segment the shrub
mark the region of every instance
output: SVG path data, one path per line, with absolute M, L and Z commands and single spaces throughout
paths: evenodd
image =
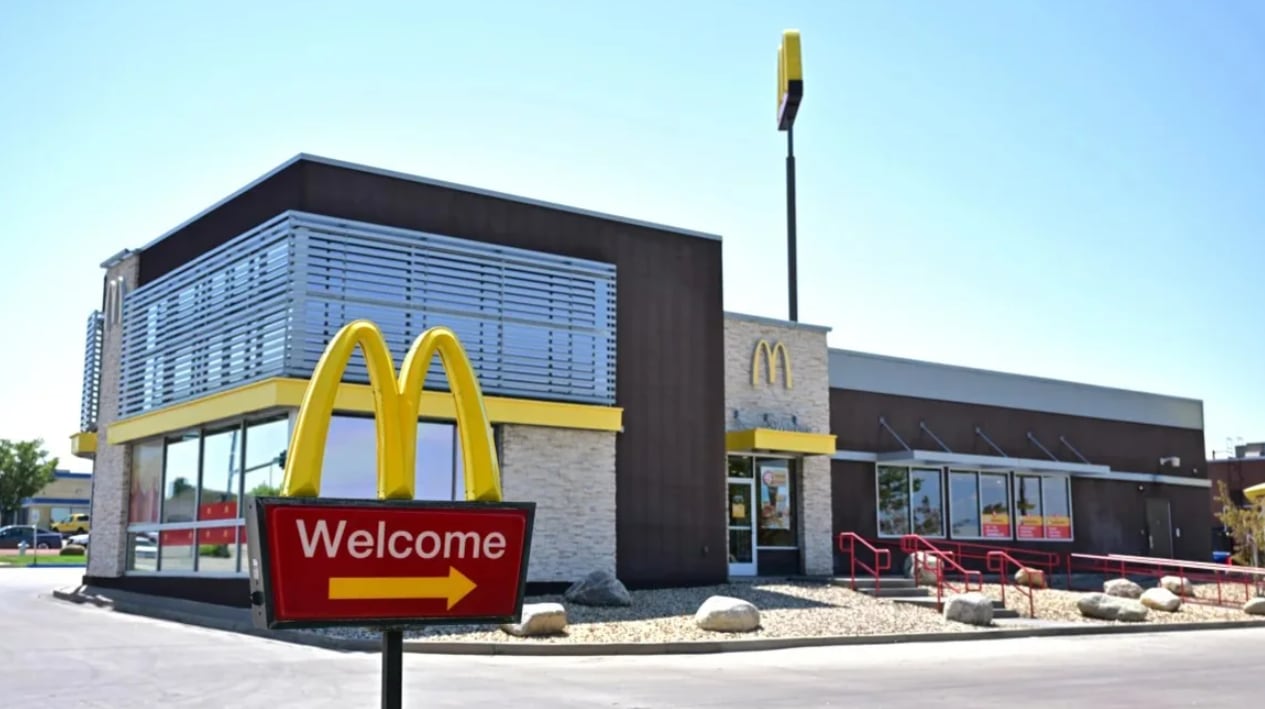
M 199 547 L 199 556 L 218 558 L 230 558 L 230 552 L 227 545 L 222 544 L 218 545 L 204 544 Z
M 86 546 L 71 544 L 62 548 L 59 553 L 60 556 L 82 556 L 87 554 Z

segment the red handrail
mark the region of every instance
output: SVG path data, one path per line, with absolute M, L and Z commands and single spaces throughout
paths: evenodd
M 987 553 L 988 570 L 999 573 L 999 581 L 1001 589 L 1001 602 L 1005 605 L 1005 595 L 1008 579 L 1007 563 L 1012 564 L 1021 570 L 1026 568 L 1031 569 L 1031 567 L 1026 567 L 1012 557 L 1006 551 L 994 550 Z M 1029 618 L 1035 618 L 1034 588 L 1025 587 L 1015 582 L 1015 589 L 1027 597 L 1029 601 Z
M 975 559 L 987 562 L 988 553 L 992 551 L 1004 551 L 1016 562 L 1045 571 L 1048 577 L 1062 566 L 1062 554 L 1058 552 L 1005 546 L 1001 545 L 951 540 L 937 540 L 936 545 L 943 550 L 953 552 L 956 559 Z
M 855 532 L 841 532 L 837 538 L 837 544 L 840 552 L 848 554 L 850 558 L 850 586 L 852 590 L 856 590 L 856 571 L 858 566 L 873 576 L 875 592 L 881 591 L 881 572 L 891 569 L 891 557 L 890 550 L 877 548 Z M 858 543 L 872 552 L 874 559 L 874 566 L 869 566 L 857 559 L 856 547 Z M 845 540 L 848 544 L 845 550 Z
M 957 592 L 956 588 L 944 579 L 944 570 L 947 565 L 963 575 L 962 593 L 971 591 L 971 579 L 973 575 L 977 580 L 975 590 L 982 590 L 983 576 L 981 572 L 965 569 L 953 559 L 953 553 L 944 551 L 920 535 L 914 534 L 906 534 L 901 537 L 901 548 L 902 552 L 912 555 L 915 584 L 919 578 L 921 559 L 916 552 L 928 554 L 937 559 L 936 572 L 937 605 L 942 604 L 944 588 Z
M 1160 577 L 1173 574 L 1186 579 L 1192 584 L 1197 583 L 1216 584 L 1216 599 L 1201 598 L 1194 594 L 1188 595 L 1182 594 L 1183 602 L 1224 606 L 1238 605 L 1265 589 L 1265 568 L 1223 565 L 1210 562 L 1201 562 L 1176 559 L 1112 554 L 1108 555 L 1079 554 L 1069 554 L 1067 564 L 1069 580 L 1073 572 L 1073 564 L 1077 563 L 1080 571 L 1094 573 L 1117 574 L 1121 577 L 1135 576 Z M 1245 596 L 1241 599 L 1226 599 L 1224 587 L 1234 587 L 1242 584 Z

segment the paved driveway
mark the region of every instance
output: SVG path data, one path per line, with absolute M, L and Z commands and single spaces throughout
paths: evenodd
M 918 708 L 939 704 L 979 707 L 1248 707 L 1260 705 L 1265 657 L 1265 630 L 1245 630 L 811 649 L 709 656 L 610 658 L 489 658 L 406 655 L 405 706 L 424 707 L 744 707 L 849 707 Z M 130 616 L 56 601 L 46 594 L 51 588 L 75 584 L 82 569 L 0 569 L 0 706 L 7 708 L 138 707 L 373 707 L 378 701 L 378 658 L 373 655 L 329 651 Z

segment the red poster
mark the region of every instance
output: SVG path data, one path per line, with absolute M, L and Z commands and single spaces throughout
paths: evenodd
M 983 518 L 983 523 L 982 528 L 984 537 L 989 538 L 998 538 L 1009 539 L 1011 534 L 1010 531 L 1010 522 L 1008 514 L 986 514 Z
M 1021 516 L 1017 525 L 1016 536 L 1019 539 L 1040 539 L 1045 538 L 1042 516 Z
M 1061 540 L 1070 540 L 1072 529 L 1070 518 L 1065 516 L 1052 516 L 1045 519 L 1045 533 L 1047 538 Z

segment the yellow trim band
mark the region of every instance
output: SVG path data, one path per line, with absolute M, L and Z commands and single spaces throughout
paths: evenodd
M 1245 496 L 1249 501 L 1254 502 L 1265 498 L 1265 483 L 1255 485 L 1245 488 L 1243 492 Z
M 94 458 L 97 446 L 97 433 L 93 432 L 78 432 L 70 436 L 71 444 L 71 453 L 77 457 L 86 458 Z
M 797 453 L 807 455 L 833 455 L 836 451 L 836 435 L 830 434 L 810 433 L 760 428 L 726 432 L 726 449 L 731 452 L 748 451 L 762 451 L 786 453 Z
M 300 407 L 310 381 L 297 378 L 271 378 L 116 421 L 108 426 L 106 443 L 115 445 L 262 411 Z M 622 432 L 622 408 L 548 401 L 485 396 L 483 401 L 492 424 L 511 424 L 615 432 Z M 340 383 L 334 398 L 334 411 L 350 413 L 374 413 L 374 396 L 371 387 L 363 384 Z M 420 395 L 419 414 L 422 418 L 451 421 L 456 421 L 456 408 L 452 396 L 446 392 L 425 391 Z

